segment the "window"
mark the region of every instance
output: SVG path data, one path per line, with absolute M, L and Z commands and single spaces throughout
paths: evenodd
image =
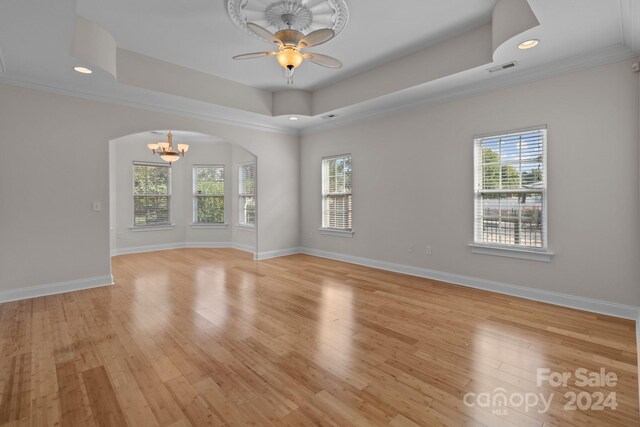
M 496 245 L 522 249 L 547 249 L 546 212 L 546 140 L 547 132 L 545 128 L 536 129 L 475 139 L 475 226 L 475 244 Z
M 322 159 L 322 228 L 349 231 L 352 229 L 352 174 L 351 155 L 344 155 Z
M 194 223 L 199 224 L 224 224 L 224 166 L 193 166 L 193 173 L 194 209 Z
M 256 172 L 256 163 L 248 163 L 239 166 L 239 223 L 242 225 L 254 226 L 256 217 L 256 199 L 255 194 Z
M 170 225 L 171 170 L 168 164 L 140 163 L 134 162 L 134 180 L 133 187 L 134 201 L 134 226 L 149 226 Z

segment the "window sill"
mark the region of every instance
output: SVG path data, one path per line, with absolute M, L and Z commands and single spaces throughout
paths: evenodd
M 191 228 L 196 229 L 226 229 L 229 225 L 225 223 L 193 223 L 192 225 L 191 223 Z
M 472 253 L 497 256 L 520 259 L 544 262 L 551 262 L 552 258 L 554 254 L 545 250 L 532 250 L 511 248 L 477 244 L 469 244 Z
M 169 225 L 165 225 L 143 226 L 133 226 L 129 227 L 129 230 L 133 232 L 139 232 L 160 231 L 172 230 L 175 228 L 175 224 L 167 224 Z
M 252 225 L 241 224 L 237 225 L 237 228 L 241 230 L 250 231 L 255 231 L 255 225 Z
M 354 233 L 352 230 L 343 230 L 327 228 L 319 228 L 319 230 L 320 234 L 324 235 L 342 237 L 346 237 L 350 238 L 353 237 Z

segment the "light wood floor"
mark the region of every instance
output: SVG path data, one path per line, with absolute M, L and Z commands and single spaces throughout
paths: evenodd
M 113 259 L 114 286 L 0 305 L 0 425 L 125 426 L 253 425 L 258 426 L 328 425 L 341 426 L 389 425 L 394 427 L 450 425 L 527 426 L 553 425 L 630 426 L 639 424 L 635 326 L 632 322 L 323 259 L 300 255 L 256 262 L 240 251 L 201 249 L 118 256 Z M 536 387 L 536 368 L 564 372 L 583 367 L 597 372 L 601 367 L 618 375 L 617 387 L 581 389 L 617 393 L 617 411 L 565 411 L 565 391 L 581 392 L 580 387 Z M 548 412 L 526 411 L 513 402 L 504 415 L 492 414 L 492 408 L 464 405 L 465 393 L 493 392 L 499 386 L 507 393 L 556 393 Z

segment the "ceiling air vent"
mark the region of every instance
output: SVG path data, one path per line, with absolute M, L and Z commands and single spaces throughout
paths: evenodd
M 321 119 L 332 119 L 336 117 L 338 115 L 334 114 L 329 114 L 321 117 L 323 118 Z
M 517 62 L 511 62 L 504 64 L 494 67 L 488 69 L 489 72 L 492 73 L 508 69 L 515 67 L 518 65 Z

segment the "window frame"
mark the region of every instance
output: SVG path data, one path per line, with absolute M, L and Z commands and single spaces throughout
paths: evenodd
M 257 218 L 257 165 L 257 161 L 250 161 L 248 162 L 240 163 L 238 166 L 238 227 L 248 229 L 254 230 L 256 226 Z M 254 221 L 253 223 L 244 222 L 245 215 L 243 215 L 246 210 L 243 202 L 245 197 L 253 197 L 255 206 Z M 243 169 L 249 166 L 253 166 L 253 174 L 254 184 L 252 193 L 244 193 L 244 173 Z
M 495 132 L 474 136 L 473 143 L 473 243 L 469 245 L 474 253 L 479 253 L 487 255 L 493 255 L 549 262 L 553 253 L 549 252 L 548 239 L 548 154 L 548 130 L 546 124 L 500 132 Z M 480 149 L 483 140 L 495 138 L 503 138 L 509 136 L 529 133 L 542 131 L 542 160 L 541 164 L 542 172 L 542 188 L 531 192 L 540 193 L 542 202 L 542 226 L 541 230 L 542 236 L 542 247 L 486 242 L 479 238 L 477 225 L 480 217 L 479 208 L 479 199 L 484 192 L 479 188 L 481 172 L 478 168 L 482 165 Z M 500 191 L 491 191 L 497 194 L 511 194 L 527 190 L 521 186 L 519 188 Z
M 323 157 L 321 160 L 321 225 L 319 229 L 320 233 L 326 235 L 344 237 L 351 237 L 354 235 L 353 226 L 353 155 L 350 153 L 345 153 L 341 154 Z M 325 226 L 325 200 L 330 194 L 324 191 L 328 185 L 325 180 L 325 166 L 330 160 L 341 159 L 346 159 L 348 157 L 351 165 L 351 183 L 350 192 L 345 192 L 343 196 L 350 196 L 350 203 L 351 207 L 350 212 L 350 228 L 336 228 Z
M 192 207 L 193 211 L 192 220 L 192 226 L 196 228 L 211 228 L 226 227 L 226 182 L 227 184 L 226 168 L 224 164 L 194 164 L 192 167 L 192 192 L 193 202 Z M 223 194 L 211 194 L 201 195 L 197 194 L 197 186 L 198 182 L 197 173 L 198 168 L 222 169 L 223 183 Z M 223 201 L 223 206 L 222 210 L 223 218 L 222 222 L 208 222 L 198 221 L 198 201 L 199 197 L 222 197 Z
M 173 206 L 172 183 L 172 169 L 170 164 L 157 162 L 133 161 L 132 164 L 132 168 L 131 183 L 133 207 L 132 226 L 129 228 L 134 231 L 141 231 L 164 230 L 173 229 L 175 225 L 173 222 Z M 162 167 L 168 169 L 168 174 L 167 195 L 159 195 L 168 198 L 167 203 L 168 211 L 167 220 L 165 223 L 153 224 L 135 224 L 135 215 L 136 197 L 140 197 L 159 196 L 157 195 L 144 195 L 136 194 L 135 175 L 135 170 L 136 166 L 145 166 Z

